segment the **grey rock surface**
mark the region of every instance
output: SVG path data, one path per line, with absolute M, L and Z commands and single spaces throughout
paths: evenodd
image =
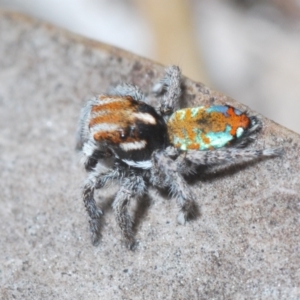
M 163 67 L 124 51 L 73 35 L 38 21 L 14 13 L 0 12 L 0 231 L 0 299 L 300 299 L 300 215 L 300 136 L 262 117 L 265 126 L 252 147 L 283 147 L 285 152 L 282 157 L 253 163 L 226 170 L 192 182 L 201 214 L 196 220 L 184 226 L 176 225 L 177 208 L 175 201 L 151 188 L 151 201 L 132 205 L 136 216 L 136 237 L 140 243 L 136 251 L 128 251 L 120 241 L 121 236 L 110 207 L 113 190 L 105 190 L 99 203 L 106 211 L 101 244 L 97 247 L 91 246 L 87 218 L 81 198 L 81 186 L 85 176 L 75 151 L 75 135 L 77 120 L 81 106 L 89 97 L 105 92 L 122 81 L 137 84 L 149 97 L 152 104 L 156 100 L 150 95 L 151 87 L 163 75 Z M 202 84 L 185 79 L 185 91 L 182 106 L 227 102 L 245 110 L 244 106 Z

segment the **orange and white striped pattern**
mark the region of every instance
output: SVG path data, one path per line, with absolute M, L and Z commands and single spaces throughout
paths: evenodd
M 125 151 L 138 150 L 145 148 L 147 145 L 147 141 L 140 138 L 140 133 L 138 129 L 137 123 L 142 123 L 146 125 L 156 125 L 156 120 L 154 116 L 146 112 L 140 112 L 139 110 L 141 103 L 128 96 L 110 96 L 102 95 L 98 97 L 97 104 L 93 105 L 90 112 L 89 128 L 96 142 L 108 142 L 112 144 L 120 146 L 121 149 Z

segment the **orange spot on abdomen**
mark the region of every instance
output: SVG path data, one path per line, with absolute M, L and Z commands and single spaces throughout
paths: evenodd
M 244 113 L 240 115 L 238 115 L 234 112 L 234 108 L 233 107 L 229 107 L 227 111 L 230 117 L 228 118 L 228 122 L 231 127 L 230 135 L 235 136 L 238 128 L 243 128 L 244 130 L 248 128 L 250 125 L 250 120 L 248 116 Z

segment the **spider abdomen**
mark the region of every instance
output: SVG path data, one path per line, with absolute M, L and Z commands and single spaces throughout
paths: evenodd
M 256 123 L 256 118 L 250 118 L 246 113 L 228 105 L 218 105 L 216 106 L 202 106 L 177 110 L 171 116 L 167 124 L 169 139 L 174 146 L 183 150 L 200 150 L 215 149 L 223 147 L 246 135 L 247 131 L 253 127 Z

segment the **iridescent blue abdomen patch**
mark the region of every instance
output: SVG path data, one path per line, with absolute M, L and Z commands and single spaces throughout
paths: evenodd
M 181 109 L 174 112 L 169 119 L 167 126 L 170 143 L 182 150 L 194 149 L 195 150 L 203 150 L 221 148 L 242 137 L 245 132 L 251 127 L 251 120 L 247 115 L 247 114 L 229 105 L 220 105 L 216 106 L 204 106 Z

